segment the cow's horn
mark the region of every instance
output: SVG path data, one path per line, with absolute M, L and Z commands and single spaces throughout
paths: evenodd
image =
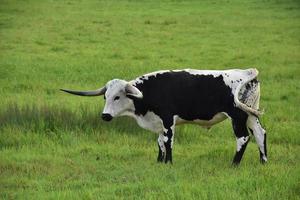
M 105 86 L 103 87 L 93 91 L 76 91 L 72 90 L 60 89 L 62 91 L 72 94 L 82 96 L 99 96 L 105 94 L 106 90 L 106 87 Z

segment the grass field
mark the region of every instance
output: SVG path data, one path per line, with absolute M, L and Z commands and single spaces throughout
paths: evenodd
M 104 1 L 8 0 L 1 0 L 0 5 L 0 187 L 0 199 L 300 199 L 300 26 L 300 2 L 296 0 L 261 0 L 241 1 L 237 0 L 197 1 Z M 81 98 L 60 92 L 58 88 L 94 89 L 103 85 L 112 78 L 132 79 L 139 75 L 161 69 L 178 69 L 182 68 L 215 69 L 244 68 L 255 67 L 259 70 L 262 90 L 261 106 L 266 111 L 261 120 L 268 133 L 268 144 L 269 162 L 265 165 L 259 164 L 259 154 L 253 137 L 248 146 L 241 164 L 238 168 L 231 167 L 236 142 L 228 120 L 207 131 L 197 126 L 187 125 L 177 127 L 173 154 L 174 165 L 156 164 L 157 148 L 157 136 L 138 127 L 132 119 L 122 118 L 106 123 L 99 119 L 104 103 L 103 98 Z

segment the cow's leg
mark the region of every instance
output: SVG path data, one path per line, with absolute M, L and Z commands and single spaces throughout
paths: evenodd
M 267 160 L 267 155 L 266 138 L 266 132 L 262 127 L 260 123 L 258 118 L 254 116 L 249 116 L 247 121 L 247 125 L 248 127 L 252 132 L 258 145 L 260 154 L 260 159 L 262 163 L 265 163 Z
M 160 134 L 158 138 L 158 144 L 159 150 L 157 160 L 158 162 L 162 162 L 164 161 L 166 149 L 164 143 L 164 134 Z
M 168 162 L 172 163 L 172 152 L 174 136 L 175 128 L 175 120 L 172 116 L 172 118 L 170 118 L 163 120 L 164 128 L 164 144 L 166 151 L 165 159 L 165 163 L 169 163 Z
M 236 137 L 237 147 L 236 153 L 233 160 L 233 165 L 237 165 L 239 164 L 241 160 L 248 143 L 250 138 L 249 139 L 249 135 L 246 124 L 246 120 L 244 119 L 240 119 L 236 120 L 234 119 L 232 120 L 233 128 L 234 132 Z
M 169 128 L 169 130 L 168 128 L 164 134 L 164 143 L 166 150 L 165 163 L 169 163 L 168 162 L 172 163 L 172 147 L 174 136 L 174 134 L 171 128 Z

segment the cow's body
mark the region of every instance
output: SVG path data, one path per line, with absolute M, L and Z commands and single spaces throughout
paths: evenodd
M 156 122 L 163 121 L 170 117 L 174 118 L 175 122 L 181 123 L 183 122 L 198 123 L 205 127 L 209 127 L 219 121 L 219 119 L 223 119 L 234 114 L 238 108 L 235 106 L 234 99 L 235 90 L 238 85 L 242 85 L 244 81 L 249 81 L 252 77 L 247 75 L 244 70 L 240 71 L 233 70 L 229 71 L 188 70 L 180 70 L 176 71 L 162 71 L 143 76 L 130 82 L 135 86 L 143 93 L 143 99 L 133 99 L 135 109 L 134 116 L 137 120 L 146 122 L 141 122 L 138 124 L 145 124 L 150 123 L 149 118 Z M 159 132 L 163 131 L 163 127 L 157 129 L 158 125 L 152 125 L 148 129 L 155 132 L 159 131 Z M 156 115 L 160 119 L 154 119 Z
M 136 93 L 125 95 L 131 100 L 122 102 L 125 109 L 118 111 L 112 106 L 105 106 L 104 113 L 105 116 L 109 115 L 113 117 L 123 115 L 130 116 L 136 119 L 137 123 L 143 128 L 159 134 L 158 140 L 159 150 L 158 161 L 172 162 L 172 150 L 175 127 L 176 124 L 189 123 L 194 123 L 202 126 L 208 128 L 230 117 L 232 121 L 233 127 L 237 140 L 237 152 L 233 161 L 235 164 L 239 163 L 249 140 L 248 128 L 252 131 L 258 143 L 261 157 L 261 161 L 266 162 L 266 135 L 258 120 L 259 96 L 260 96 L 259 83 L 256 79 L 258 72 L 256 69 L 240 70 L 237 69 L 220 71 L 214 70 L 200 70 L 187 69 L 183 70 L 160 71 L 144 75 L 136 79 L 129 82 L 125 82 L 117 79 L 109 82 L 106 86 L 106 90 L 117 91 L 118 89 L 122 90 L 124 84 L 129 85 L 134 88 L 131 93 Z M 104 94 L 111 99 L 116 96 L 120 97 L 120 92 L 110 92 L 113 94 Z M 73 91 L 70 93 L 82 95 Z

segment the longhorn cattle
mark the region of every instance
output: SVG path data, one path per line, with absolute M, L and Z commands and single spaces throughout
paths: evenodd
M 97 90 L 91 91 L 78 91 L 62 89 L 61 90 L 72 94 L 84 96 L 96 96 L 103 95 L 106 101 L 102 115 L 102 120 L 109 121 L 118 116 L 129 116 L 134 118 L 141 127 L 158 134 L 158 145 L 159 149 L 157 160 L 159 162 L 172 163 L 172 149 L 174 140 L 175 124 L 191 123 L 198 124 L 204 127 L 208 128 L 228 118 L 232 120 L 232 125 L 236 140 L 237 149 L 233 160 L 233 164 L 239 164 L 241 160 L 249 140 L 249 129 L 254 136 L 259 148 L 261 163 L 267 162 L 266 137 L 266 133 L 260 124 L 259 117 L 262 113 L 259 111 L 260 85 L 257 79 L 258 71 L 255 69 L 250 69 L 242 70 L 238 69 L 224 70 L 203 70 L 185 69 L 183 70 L 169 70 L 159 71 L 144 75 L 128 82 L 124 80 L 116 79 L 110 81 L 103 87 Z

